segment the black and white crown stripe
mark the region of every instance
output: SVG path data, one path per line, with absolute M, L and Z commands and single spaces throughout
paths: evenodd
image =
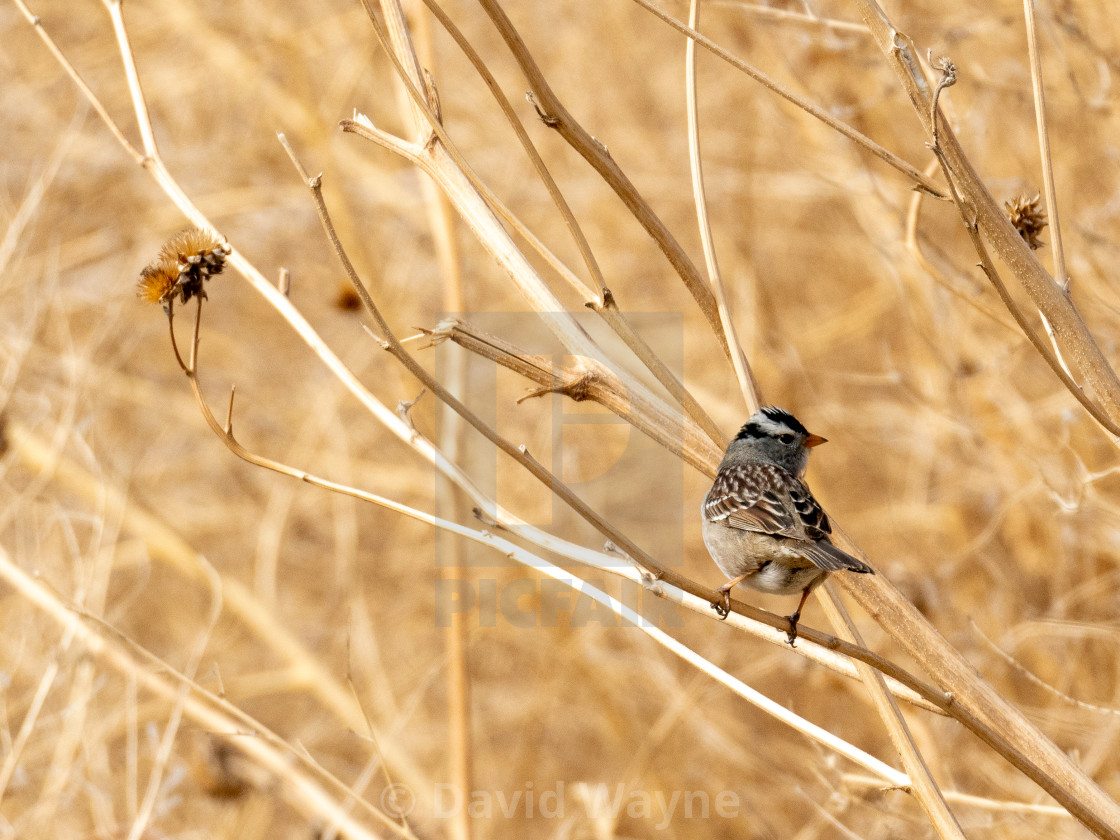
M 785 432 L 793 432 L 804 437 L 809 436 L 809 431 L 787 410 L 774 406 L 767 406 L 760 409 L 755 416 L 762 415 L 763 422 L 753 418 L 741 428 L 735 440 L 751 438 L 776 437 Z

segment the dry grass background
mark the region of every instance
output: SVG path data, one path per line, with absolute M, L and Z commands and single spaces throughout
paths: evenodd
M 926 201 L 919 235 L 932 275 L 904 245 L 909 186 L 900 175 L 708 55 L 700 54 L 700 108 L 711 217 L 738 324 L 767 401 L 785 406 L 833 443 L 815 452 L 809 480 L 837 521 L 957 648 L 1113 796 L 1120 795 L 1120 605 L 1116 447 L 1055 379 L 987 288 L 953 208 Z M 435 610 L 438 545 L 429 527 L 238 462 L 206 428 L 168 346 L 166 319 L 133 298 L 136 274 L 184 219 L 108 134 L 13 4 L 1 6 L 0 380 L 6 417 L 46 442 L 60 460 L 38 465 L 16 446 L 3 459 L 0 547 L 41 583 L 179 669 L 206 628 L 210 591 L 170 566 L 105 493 L 119 491 L 175 531 L 230 581 L 241 581 L 326 670 L 344 683 L 347 671 L 379 737 L 427 788 L 448 780 L 447 657 Z M 292 300 L 374 393 L 392 406 L 420 389 L 336 302 L 343 282 L 309 199 L 273 134 L 286 131 L 309 170 L 324 172 L 327 197 L 352 257 L 400 335 L 441 318 L 445 292 L 416 172 L 335 125 L 357 108 L 391 131 L 399 126 L 398 92 L 359 3 L 128 2 L 125 11 L 162 153 L 170 170 L 233 245 L 267 274 L 291 270 Z M 927 837 L 933 831 L 908 795 L 861 785 L 850 767 L 781 727 L 627 627 L 489 624 L 474 616 L 468 632 L 475 787 L 485 792 L 566 789 L 565 819 L 480 817 L 476 836 L 651 837 L 663 816 L 595 822 L 577 801 L 579 781 L 638 791 L 734 791 L 738 817 L 671 820 L 673 837 Z M 9 588 L 0 589 L 0 753 L 10 774 L 0 800 L 0 836 L 126 837 L 175 703 L 151 694 L 70 639 L 50 617 Z M 369 419 L 273 311 L 230 271 L 212 282 L 203 328 L 203 387 L 216 403 L 236 383 L 238 436 L 257 451 L 431 511 L 436 480 L 430 467 Z M 699 263 L 684 124 L 683 40 L 629 1 L 546 3 L 504 3 L 567 108 L 603 143 Z M 1120 30 L 1108 3 L 1056 2 L 1039 9 L 1055 167 L 1074 298 L 1107 357 L 1117 358 L 1120 304 L 1111 270 L 1118 255 Z M 476 4 L 459 0 L 445 6 L 490 64 L 570 199 L 624 311 L 668 313 L 656 341 L 680 349 L 686 383 L 727 433 L 745 418 L 732 373 L 679 280 L 599 177 L 535 118 L 520 96 L 526 84 Z M 1021 5 L 916 2 L 887 10 L 918 46 L 952 56 L 961 73 L 945 104 L 966 150 L 999 200 L 1041 187 Z M 745 3 L 706 4 L 704 32 L 920 167 L 929 161 L 918 122 L 866 33 L 762 16 Z M 258 633 L 226 612 L 210 637 L 197 678 L 350 783 L 376 752 L 363 727 L 334 713 Z M 202 782 L 206 728 L 185 721 L 163 772 L 150 837 L 312 837 L 324 827 L 289 806 L 274 775 L 250 767 L 244 791 L 223 799 Z M 691 613 L 672 632 L 759 689 L 891 763 L 896 757 L 859 685 Z M 479 173 L 570 265 L 579 258 L 493 102 L 449 39 L 432 27 L 444 122 Z M 708 480 L 691 470 L 654 473 L 623 458 L 586 490 L 602 512 L 693 579 L 722 582 L 700 541 L 695 512 Z M 514 403 L 527 386 L 504 374 L 474 395 L 510 439 L 543 453 L 562 432 L 568 478 L 579 480 L 622 449 L 616 427 L 561 425 L 549 399 Z M 1019 803 L 1050 800 L 951 720 L 907 713 L 934 776 L 945 789 Z M 133 125 L 119 56 L 101 4 L 40 1 L 32 8 L 118 121 Z M 1067 817 L 953 804 L 969 837 L 1083 837 L 1086 830 Z M 466 312 L 519 312 L 523 306 L 482 249 L 461 229 Z M 499 501 L 578 542 L 602 543 L 514 469 L 499 469 Z M 471 548 L 472 575 L 505 584 L 526 574 Z M 412 824 L 420 837 L 449 835 L 451 828 L 419 809 Z M 420 430 L 435 435 L 438 414 L 429 396 L 413 412 Z M 869 621 L 860 620 L 872 648 L 905 659 Z M 59 476 L 59 464 L 88 473 L 87 492 Z M 33 709 L 39 709 L 15 763 L 12 742 Z M 823 2 L 816 13 L 854 21 L 846 4 Z M 468 435 L 478 471 L 495 457 Z M 746 599 L 784 613 L 793 605 L 751 593 Z M 679 538 L 646 542 L 661 522 Z M 377 776 L 366 795 L 376 805 L 385 782 Z M 826 626 L 813 602 L 803 621 Z

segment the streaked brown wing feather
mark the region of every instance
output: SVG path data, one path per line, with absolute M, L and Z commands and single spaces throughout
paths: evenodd
M 803 540 L 815 538 L 807 534 L 805 518 L 798 506 L 782 488 L 797 485 L 822 519 L 823 514 L 804 485 L 783 469 L 770 464 L 754 463 L 721 471 L 705 499 L 704 512 L 707 519 L 719 522 L 731 527 Z M 810 521 L 815 524 L 819 520 L 810 512 Z
M 706 519 L 734 528 L 769 534 L 798 541 L 803 556 L 819 568 L 829 571 L 850 571 L 860 573 L 873 573 L 872 568 L 831 544 L 829 537 L 832 529 L 827 516 L 804 483 L 783 469 L 774 465 L 757 462 L 722 470 L 705 499 L 703 508 Z

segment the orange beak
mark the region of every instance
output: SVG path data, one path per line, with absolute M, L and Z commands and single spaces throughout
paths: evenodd
M 815 434 L 811 434 L 803 441 L 803 446 L 806 448 L 811 448 L 827 442 L 827 439 Z

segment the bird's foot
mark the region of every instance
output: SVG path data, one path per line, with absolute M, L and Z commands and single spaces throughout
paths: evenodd
M 789 629 L 787 632 L 787 642 L 791 647 L 795 647 L 795 642 L 797 638 L 797 626 L 800 616 L 800 611 L 798 611 L 787 617 L 790 624 Z
M 720 600 L 712 603 L 711 606 L 721 620 L 725 620 L 730 612 L 730 589 L 722 587 L 718 591 L 721 595 Z

